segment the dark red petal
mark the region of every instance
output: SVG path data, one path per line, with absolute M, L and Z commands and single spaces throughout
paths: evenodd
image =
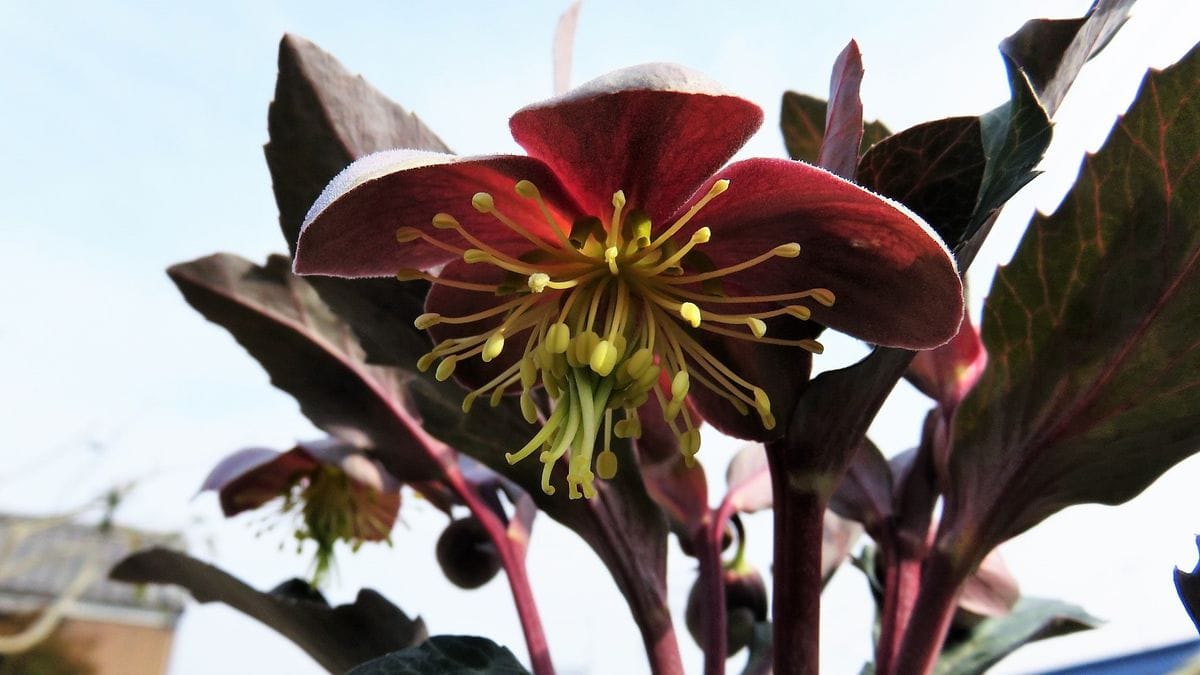
M 832 309 L 810 301 L 800 302 L 811 309 L 813 320 L 874 344 L 922 350 L 943 344 L 956 334 L 963 312 L 963 288 L 951 255 L 926 223 L 903 207 L 816 167 L 791 160 L 753 159 L 729 165 L 714 176 L 731 180 L 729 189 L 709 203 L 677 237 L 681 242 L 702 225 L 712 229 L 711 242 L 699 247 L 719 268 L 741 262 L 793 241 L 802 247 L 798 258 L 778 258 L 726 278 L 726 290 L 761 295 L 783 293 L 811 288 L 829 288 L 837 297 Z
M 643 209 L 656 224 L 676 209 L 712 172 L 724 164 L 762 124 L 762 109 L 749 101 L 729 94 L 700 74 L 672 64 L 649 64 L 616 71 L 560 96 L 520 109 L 509 122 L 514 137 L 531 155 L 545 162 L 563 181 L 588 214 L 606 218 L 612 211 L 612 193 L 623 189 L 630 208 Z
M 764 442 L 781 437 L 800 393 L 808 382 L 812 363 L 811 353 L 799 347 L 775 345 L 717 335 L 694 329 L 691 334 L 712 354 L 731 370 L 751 384 L 762 388 L 768 395 L 776 424 L 773 429 L 765 429 L 758 413 L 753 408 L 743 416 L 729 401 L 693 379 L 689 391 L 689 397 L 706 421 L 724 434 L 738 438 Z M 787 316 L 769 323 L 768 336 L 786 339 L 810 339 L 816 335 L 817 326 Z M 704 372 L 693 362 L 688 366 L 698 372 Z
M 471 233 L 487 244 L 510 254 L 521 254 L 535 246 L 493 217 L 474 210 L 471 199 L 478 191 L 492 194 L 496 208 L 543 240 L 557 241 L 534 201 L 516 195 L 514 185 L 523 178 L 536 184 L 549 207 L 567 231 L 579 212 L 544 163 L 522 156 L 465 157 L 411 150 L 392 150 L 369 155 L 351 164 L 328 185 L 305 219 L 297 246 L 294 268 L 298 274 L 319 274 L 344 277 L 387 277 L 404 268 L 430 269 L 457 257 L 420 240 L 399 244 L 395 238 L 397 229 L 408 225 L 462 249 L 473 247 L 452 230 L 437 230 L 431 226 L 432 217 L 442 212 L 452 215 Z
M 312 456 L 300 449 L 294 449 L 284 453 L 262 448 L 248 448 L 236 452 L 222 460 L 210 473 L 200 490 L 215 490 L 219 492 L 220 501 L 224 515 L 229 517 L 254 508 L 283 495 L 300 476 L 311 473 L 319 464 Z
M 359 447 L 335 438 L 327 438 L 315 441 L 302 441 L 297 444 L 297 449 L 306 452 L 318 462 L 340 469 L 356 486 L 378 492 L 398 492 L 400 484 L 378 461 L 372 458 Z
M 514 293 L 502 295 L 486 292 L 465 290 L 435 283 L 426 298 L 425 311 L 449 317 L 465 317 L 522 297 Z M 523 353 L 530 333 L 527 329 L 518 333 L 506 334 L 504 350 L 498 358 L 486 363 L 478 355 L 459 361 L 454 372 L 455 379 L 470 389 L 481 387 L 517 361 Z M 501 324 L 507 312 L 472 323 L 460 324 L 441 323 L 431 326 L 428 332 L 434 344 L 447 339 L 489 334 Z M 505 271 L 484 263 L 469 264 L 462 261 L 449 262 L 438 277 L 461 280 L 468 279 L 479 283 L 498 284 L 506 280 Z M 551 292 L 546 292 L 546 300 L 551 300 Z
M 944 407 L 954 408 L 964 399 L 981 377 L 987 364 L 988 355 L 979 334 L 969 317 L 965 315 L 957 335 L 949 342 L 935 349 L 918 353 L 911 363 L 905 377 L 923 393 L 936 400 Z

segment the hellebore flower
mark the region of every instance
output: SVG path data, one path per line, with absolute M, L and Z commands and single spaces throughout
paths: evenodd
M 505 393 L 518 393 L 526 419 L 543 425 L 526 446 L 506 455 L 514 463 L 540 450 L 544 491 L 552 494 L 551 471 L 561 457 L 569 455 L 567 478 L 572 498 L 594 495 L 593 477 L 610 478 L 617 469 L 610 436 L 639 438 L 647 411 L 659 408 L 666 423 L 690 463 L 699 447 L 700 414 L 725 431 L 739 431 L 725 419 L 753 412 L 760 429 L 776 425 L 769 392 L 718 357 L 763 345 L 794 348 L 796 362 L 774 366 L 806 378 L 808 353 L 822 350 L 813 339 L 772 335 L 771 321 L 813 320 L 876 344 L 920 349 L 943 344 L 955 334 L 962 312 L 962 290 L 950 255 L 925 224 L 902 207 L 818 168 L 791 160 L 752 159 L 723 166 L 762 123 L 762 110 L 695 73 L 674 65 L 655 64 L 620 70 L 516 113 L 509 122 L 514 138 L 530 155 L 465 157 L 409 150 L 386 151 L 360 159 L 332 181 L 305 218 L 293 266 L 298 274 L 425 279 L 434 283 L 417 326 L 428 330 L 437 345 L 417 363 L 443 380 L 453 375 L 469 387 L 464 410 L 482 395 L 497 403 Z M 534 394 L 542 386 L 553 405 L 543 413 Z
M 311 538 L 317 546 L 314 586 L 330 567 L 336 541 L 343 540 L 356 547 L 365 541 L 387 540 L 397 518 L 400 504 L 400 485 L 381 465 L 353 445 L 332 438 L 322 441 L 301 443 L 291 450 L 281 453 L 267 448 L 246 448 L 226 457 L 209 473 L 200 490 L 217 490 L 224 515 L 230 517 L 262 506 L 276 499 L 282 499 L 281 511 L 285 514 L 298 512 L 301 522 L 295 537 L 301 541 Z

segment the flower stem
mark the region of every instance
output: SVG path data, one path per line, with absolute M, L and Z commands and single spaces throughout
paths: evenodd
M 726 523 L 730 521 L 735 510 L 733 503 L 727 497 L 704 523 L 693 539 L 699 560 L 701 581 L 705 596 L 704 625 L 705 675 L 724 675 L 727 657 L 727 609 L 724 572 L 721 556 L 721 547 Z M 739 551 L 744 550 L 744 535 L 739 529 Z
M 888 672 L 896 656 L 902 639 L 906 633 L 920 587 L 921 561 L 904 555 L 893 545 L 883 549 L 890 553 L 885 565 L 884 598 L 879 638 L 876 648 L 876 670 L 879 674 Z
M 449 485 L 459 496 L 475 518 L 481 523 L 499 554 L 502 566 L 507 576 L 517 612 L 522 628 L 534 675 L 553 675 L 555 671 L 550 656 L 548 646 L 527 573 L 525 562 L 526 541 L 517 541 L 509 535 L 508 530 L 497 514 L 485 504 L 478 494 L 464 479 L 455 467 L 446 471 L 446 478 Z
M 821 555 L 824 530 L 824 516 L 827 498 L 815 490 L 801 489 L 802 481 L 795 481 L 785 465 L 786 444 L 778 443 L 767 444 L 767 455 L 770 464 L 774 504 L 774 560 L 772 614 L 774 637 L 774 674 L 779 675 L 816 675 L 819 671 L 820 602 L 822 587 Z
M 877 671 L 882 675 L 903 674 L 919 675 L 931 673 L 937 662 L 947 632 L 957 606 L 958 593 L 965 576 L 953 566 L 946 556 L 935 553 L 926 560 L 922 570 L 920 588 L 911 611 L 911 617 L 900 641 L 895 658 L 889 670 Z

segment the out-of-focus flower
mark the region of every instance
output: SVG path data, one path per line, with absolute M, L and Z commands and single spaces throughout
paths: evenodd
M 356 547 L 367 541 L 387 540 L 396 520 L 400 504 L 400 484 L 375 460 L 368 457 L 357 447 L 333 438 L 321 441 L 301 443 L 285 453 L 259 447 L 243 449 L 225 458 L 210 473 L 200 489 L 217 491 L 224 514 L 230 517 L 280 499 L 283 514 L 296 514 L 301 520 L 294 533 L 299 541 L 312 540 L 317 546 L 314 586 L 320 581 L 330 568 L 336 542 L 340 540 Z

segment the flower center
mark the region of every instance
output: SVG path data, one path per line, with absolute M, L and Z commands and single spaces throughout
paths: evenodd
M 557 243 L 548 243 L 497 209 L 491 194 L 477 193 L 471 201 L 477 211 L 490 215 L 532 244 L 528 252 L 517 257 L 501 252 L 468 232 L 453 216 L 441 212 L 432 218 L 435 229 L 455 233 L 468 247 L 449 243 L 415 228 L 400 228 L 396 237 L 402 243 L 420 239 L 461 257 L 466 263 L 491 265 L 505 272 L 505 282 L 490 284 L 450 279 L 415 270 L 400 270 L 400 280 L 422 279 L 456 288 L 513 297 L 488 309 L 465 316 L 420 315 L 414 323 L 422 331 L 438 324 L 487 324 L 488 328 L 472 336 L 443 340 L 417 362 L 423 372 L 438 362 L 435 374 L 440 381 L 451 377 L 459 361 L 477 356 L 489 363 L 506 351 L 506 338 L 529 332 L 520 357 L 484 385 L 469 392 L 462 403 L 465 412 L 485 393 L 496 406 L 506 392 L 519 392 L 522 415 L 532 424 L 542 420 L 542 427 L 525 446 L 505 456 L 513 464 L 540 450 L 543 491 L 553 495 L 552 470 L 565 455 L 570 498 L 595 496 L 594 478 L 610 479 L 617 472 L 617 457 L 611 448 L 611 437 L 639 438 L 643 427 L 638 413 L 653 396 L 690 467 L 701 444 L 696 420 L 684 402 L 694 381 L 721 396 L 744 415 L 753 410 L 768 430 L 776 425 L 767 393 L 726 366 L 696 339 L 696 330 L 726 337 L 793 346 L 819 354 L 823 347 L 814 340 L 790 340 L 768 337 L 766 319 L 786 315 L 808 320 L 811 312 L 806 306 L 786 303 L 807 299 L 831 307 L 835 295 L 825 288 L 776 295 L 731 296 L 724 293 L 722 280 L 777 257 L 796 258 L 801 247 L 788 242 L 737 264 L 717 268 L 701 249 L 713 236 L 708 227 L 697 228 L 684 242 L 677 235 L 700 211 L 729 187 L 728 180 L 718 180 L 704 197 L 676 221 L 656 234 L 647 215 L 628 207 L 623 191 L 613 194 L 613 210 L 606 223 L 595 217 L 580 218 L 567 229 L 552 216 L 535 185 L 523 179 L 514 186 L 517 194 L 536 203 Z M 548 415 L 539 409 L 535 392 L 540 385 L 552 403 Z M 768 308 L 747 313 L 722 312 L 722 305 Z

